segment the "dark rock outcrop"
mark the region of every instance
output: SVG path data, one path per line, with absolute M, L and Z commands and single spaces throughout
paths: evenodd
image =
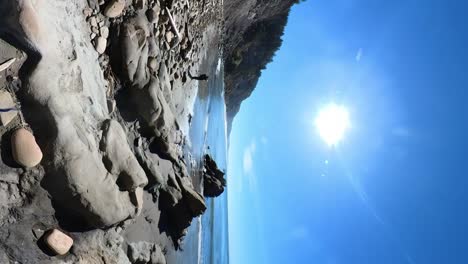
M 225 27 L 224 37 L 225 81 L 225 96 L 227 111 L 228 131 L 230 131 L 233 119 L 239 110 L 242 101 L 248 98 L 255 88 L 259 79 L 261 72 L 272 59 L 275 53 L 280 47 L 282 43 L 282 35 L 287 22 L 291 6 L 300 0 L 225 0 L 224 4 Z
M 216 162 L 209 155 L 205 155 L 204 158 L 203 179 L 204 191 L 204 197 L 217 197 L 223 193 L 226 186 L 226 180 L 224 177 L 225 173 L 220 170 L 217 166 Z

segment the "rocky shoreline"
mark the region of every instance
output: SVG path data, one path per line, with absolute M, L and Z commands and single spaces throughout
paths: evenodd
M 191 77 L 207 72 L 217 62 L 221 51 L 222 1 L 112 0 L 65 1 L 3 0 L 0 4 L 0 11 L 3 27 L 0 31 L 0 66 L 4 65 L 0 80 L 0 87 L 10 99 L 0 101 L 0 110 L 12 108 L 5 122 L 2 113 L 0 179 L 0 263 L 167 263 L 163 255 L 180 248 L 180 243 L 193 218 L 202 214 L 206 208 L 202 184 L 192 179 L 188 137 L 192 107 L 200 85 L 207 85 Z

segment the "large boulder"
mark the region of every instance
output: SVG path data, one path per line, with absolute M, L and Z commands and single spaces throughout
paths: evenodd
M 215 161 L 209 155 L 205 155 L 204 158 L 203 179 L 204 191 L 204 196 L 209 197 L 217 197 L 223 193 L 226 186 L 226 180 L 224 177 L 225 174 L 218 167 Z

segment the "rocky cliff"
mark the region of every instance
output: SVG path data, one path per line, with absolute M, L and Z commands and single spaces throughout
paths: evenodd
M 240 109 L 241 103 L 251 95 L 256 86 L 262 71 L 268 63 L 272 61 L 274 55 L 281 45 L 283 32 L 288 19 L 291 6 L 300 0 L 224 0 L 224 7 L 225 25 L 224 37 L 225 79 L 225 95 L 227 110 L 228 130 L 229 132 L 234 117 Z
M 166 263 L 165 255 L 179 249 L 184 235 L 193 218 L 200 216 L 206 208 L 202 187 L 196 182 L 191 165 L 198 163 L 190 157 L 190 117 L 198 90 L 206 89 L 207 83 L 192 79 L 189 73 L 209 72 L 218 65 L 223 1 L 147 0 L 90 0 L 86 1 L 0 0 L 0 173 L 0 263 L 74 263 L 93 264 L 116 263 Z

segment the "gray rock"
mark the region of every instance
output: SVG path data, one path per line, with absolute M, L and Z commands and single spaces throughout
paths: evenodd
M 157 62 L 156 58 L 152 57 L 148 60 L 148 67 L 153 71 L 155 71 L 157 67 Z
M 100 54 L 103 54 L 105 52 L 107 45 L 107 39 L 103 37 L 98 37 L 96 41 L 95 46 L 96 51 Z
M 218 167 L 216 163 L 211 157 L 211 156 L 207 154 L 204 157 L 203 171 L 202 174 L 203 175 L 204 195 L 206 197 L 217 197 L 223 193 L 226 186 L 226 180 L 224 177 L 224 173 Z
M 87 18 L 91 16 L 93 11 L 91 8 L 87 7 L 84 9 L 83 8 L 83 13 Z
M 143 14 L 130 20 L 122 25 L 122 58 L 123 66 L 127 78 L 135 87 L 142 88 L 149 82 L 150 74 L 147 67 L 148 59 L 149 47 L 147 39 L 149 36 L 149 30 L 147 21 Z
M 131 264 L 122 246 L 124 242 L 124 238 L 115 230 L 109 230 L 105 231 L 101 230 L 96 230 L 81 234 L 80 236 L 75 239 L 75 244 L 72 250 L 73 254 L 78 256 L 78 260 L 67 263 L 87 264 L 104 263 L 127 264 Z
M 104 130 L 100 148 L 104 153 L 104 159 L 106 167 L 111 174 L 120 176 L 117 180 L 122 190 L 133 191 L 140 187 L 144 187 L 149 182 L 144 171 L 139 164 L 129 146 L 124 131 L 118 122 L 111 120 L 107 120 L 104 125 Z
M 144 242 L 130 243 L 128 247 L 128 253 L 129 259 L 131 263 L 160 264 L 166 264 L 166 260 L 164 255 L 161 249 L 158 245 L 151 243 L 142 241 Z
M 109 28 L 105 26 L 104 26 L 100 28 L 100 33 L 101 37 L 105 38 L 107 39 L 109 35 Z
M 154 247 L 154 244 L 147 242 L 141 242 L 137 243 L 130 243 L 128 249 L 128 253 L 129 259 L 131 263 L 149 263 L 151 260 L 151 254 Z
M 155 6 L 157 7 L 149 9 L 146 12 L 146 14 L 147 18 L 150 23 L 158 23 L 159 17 L 159 6 Z
M 96 17 L 95 16 L 91 16 L 89 21 L 91 26 L 93 27 L 97 27 L 98 26 Z
M 121 15 L 126 5 L 125 0 L 112 0 L 106 7 L 104 11 L 104 15 L 108 17 L 113 18 L 117 17 Z
M 155 246 L 151 254 L 151 264 L 166 264 L 166 259 L 162 250 L 158 245 L 155 245 Z
M 109 112 L 109 114 L 113 114 L 114 113 L 116 108 L 116 104 L 115 100 L 109 99 L 107 101 L 107 105 Z

